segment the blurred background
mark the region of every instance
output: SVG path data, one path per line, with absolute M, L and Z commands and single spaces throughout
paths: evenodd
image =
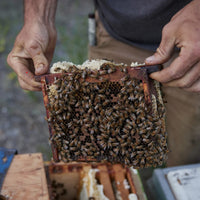
M 45 119 L 45 109 L 43 103 L 42 92 L 29 92 L 22 90 L 19 86 L 15 72 L 7 65 L 6 60 L 8 54 L 12 48 L 16 37 L 23 25 L 23 0 L 1 0 L 0 3 L 0 80 L 0 147 L 13 148 L 17 149 L 19 154 L 28 153 L 40 152 L 43 154 L 44 160 L 51 160 L 51 150 L 49 144 L 49 133 L 47 123 Z M 76 63 L 81 63 L 87 59 L 87 47 L 88 43 L 87 34 L 87 19 L 88 13 L 93 11 L 93 0 L 59 0 L 56 17 L 56 26 L 58 34 L 57 43 L 52 63 L 59 61 L 67 60 Z

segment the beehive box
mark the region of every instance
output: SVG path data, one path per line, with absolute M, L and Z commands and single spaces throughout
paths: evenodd
M 49 200 L 49 199 L 46 176 L 44 166 L 42 155 L 41 153 L 36 153 L 32 154 L 25 154 L 15 155 L 10 166 L 3 182 L 0 194 L 4 196 L 6 200 Z
M 109 62 L 101 65 L 100 70 L 89 70 L 88 68 L 81 70 L 75 66 L 71 66 L 63 73 L 52 74 L 43 76 L 41 79 L 43 86 L 44 101 L 47 112 L 47 120 L 49 124 L 50 133 L 50 141 L 52 145 L 53 155 L 54 160 L 67 162 L 76 161 L 108 161 L 114 163 L 119 163 L 135 167 L 135 168 L 161 165 L 166 161 L 167 145 L 167 136 L 165 128 L 165 109 L 163 103 L 159 85 L 156 81 L 150 79 L 148 75 L 151 70 L 156 67 L 139 66 L 141 67 L 131 67 L 120 65 L 115 65 Z
M 75 163 L 67 164 L 61 163 L 57 164 L 51 163 L 46 163 L 46 171 L 48 179 L 49 191 L 49 195 L 51 200 L 70 200 L 75 199 L 84 200 L 88 199 L 93 200 L 113 200 L 117 199 L 130 200 L 132 199 L 137 200 L 146 200 L 146 196 L 144 192 L 143 193 L 143 188 L 139 180 L 139 176 L 136 170 L 130 169 L 126 167 L 124 168 L 118 164 L 113 165 L 109 164 L 97 164 Z M 97 187 L 101 189 L 97 191 Z
M 197 164 L 185 165 L 172 167 L 161 169 L 155 169 L 152 176 L 147 182 L 148 189 L 150 194 L 149 194 L 151 199 L 160 200 L 160 199 L 167 200 L 182 200 L 199 199 L 200 197 L 200 165 L 198 162 Z

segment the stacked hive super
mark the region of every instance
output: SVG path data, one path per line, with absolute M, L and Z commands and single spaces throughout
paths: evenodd
M 76 161 L 108 161 L 114 163 L 119 163 L 138 168 L 161 165 L 166 161 L 167 145 L 166 141 L 167 137 L 165 127 L 165 110 L 160 92 L 159 84 L 155 82 L 154 85 L 157 92 L 157 97 L 152 96 L 153 104 L 146 104 L 142 81 L 131 77 L 127 71 L 127 66 L 120 64 L 115 64 L 111 62 L 103 60 L 97 60 L 93 61 L 88 61 L 80 66 L 76 66 L 72 63 L 64 62 L 55 63 L 51 69 L 51 73 L 62 73 L 59 78 L 55 78 L 53 83 L 45 86 L 46 93 L 48 94 L 48 102 L 47 109 L 49 113 L 48 122 L 52 132 L 50 139 L 57 151 L 59 159 L 65 162 Z M 110 75 L 114 75 L 119 68 L 122 74 L 120 79 L 110 80 Z M 109 75 L 105 78 L 105 74 Z
M 107 164 L 99 163 L 89 163 L 91 164 L 83 163 L 58 163 L 60 164 L 49 163 L 46 167 L 49 182 L 49 195 L 51 196 L 51 200 L 67 200 L 65 199 L 91 200 L 146 200 L 141 181 L 139 176 L 138 171 L 132 168 L 123 168 L 120 164 L 116 164 L 112 165 L 108 163 Z

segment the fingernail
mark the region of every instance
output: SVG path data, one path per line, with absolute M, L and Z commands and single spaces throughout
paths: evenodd
M 155 55 L 151 56 L 147 58 L 146 58 L 145 62 L 151 63 L 152 62 L 155 60 L 155 56 L 153 56 Z
M 37 71 L 42 71 L 44 67 L 44 66 L 45 65 L 41 64 L 37 67 Z

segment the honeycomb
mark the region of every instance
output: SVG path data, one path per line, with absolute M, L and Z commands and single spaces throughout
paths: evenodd
M 167 134 L 165 128 L 165 109 L 159 98 L 154 98 L 156 106 L 156 112 L 152 112 L 152 105 L 146 104 L 142 81 L 138 79 L 130 77 L 125 67 L 120 65 L 120 71 L 125 75 L 119 81 L 111 81 L 108 77 L 104 79 L 104 74 L 115 74 L 116 68 L 113 64 L 107 63 L 103 63 L 99 71 L 84 69 L 77 69 L 76 66 L 72 66 L 59 77 L 55 79 L 53 83 L 46 86 L 46 90 L 49 102 L 47 109 L 49 113 L 48 121 L 53 133 L 50 138 L 50 142 L 53 143 L 58 152 L 59 159 L 65 162 L 78 161 L 92 161 L 101 162 L 108 161 L 112 163 L 119 163 L 136 168 L 140 168 L 154 166 L 159 166 L 165 163 L 168 151 L 167 144 Z M 159 84 L 155 83 L 156 88 Z

